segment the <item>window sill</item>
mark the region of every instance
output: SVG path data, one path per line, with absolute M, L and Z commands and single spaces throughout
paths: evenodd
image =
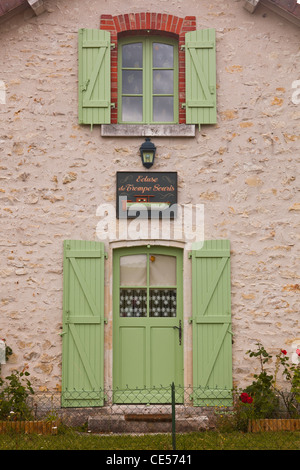
M 168 125 L 140 125 L 130 124 L 132 125 L 124 124 L 102 124 L 101 127 L 101 136 L 106 137 L 119 137 L 142 136 L 149 137 L 154 136 L 161 137 L 195 137 L 195 125 L 178 124 Z

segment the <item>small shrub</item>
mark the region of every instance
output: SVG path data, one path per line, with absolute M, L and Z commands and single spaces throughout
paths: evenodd
M 0 419 L 3 420 L 9 419 L 20 420 L 24 420 L 31 419 L 32 417 L 30 410 L 26 402 L 29 395 L 34 393 L 28 378 L 29 372 L 23 370 L 20 372 L 16 370 L 9 375 L 4 380 L 0 377 Z

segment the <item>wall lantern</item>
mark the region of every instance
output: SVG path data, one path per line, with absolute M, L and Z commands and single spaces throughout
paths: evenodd
M 156 151 L 156 147 L 155 146 L 150 140 L 150 138 L 146 137 L 145 142 L 141 145 L 140 149 L 141 157 L 143 165 L 147 168 L 149 168 L 154 164 L 154 160 Z

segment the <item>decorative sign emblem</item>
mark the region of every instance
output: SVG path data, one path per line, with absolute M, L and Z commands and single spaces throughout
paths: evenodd
M 177 172 L 117 172 L 117 218 L 176 218 L 177 194 Z

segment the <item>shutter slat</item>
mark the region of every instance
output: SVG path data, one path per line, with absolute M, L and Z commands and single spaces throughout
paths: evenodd
M 91 29 L 80 29 L 78 37 L 78 58 L 79 112 L 79 123 L 84 124 L 110 124 L 111 89 L 110 84 L 110 31 Z
M 230 405 L 232 401 L 232 373 L 231 318 L 230 279 L 230 245 L 228 240 L 205 241 L 202 249 L 192 249 L 192 294 L 193 316 L 193 390 L 194 405 L 205 406 Z
M 185 38 L 186 62 L 186 124 L 214 124 L 217 122 L 216 107 L 216 58 L 215 33 L 215 29 L 206 29 L 204 30 L 194 31 L 186 33 Z

